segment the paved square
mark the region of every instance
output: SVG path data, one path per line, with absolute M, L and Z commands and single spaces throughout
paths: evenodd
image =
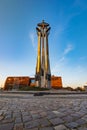
M 37 96 L 33 96 L 33 94 L 4 94 L 0 93 L 0 130 L 87 130 L 87 95 L 83 94 L 76 95 L 51 95 Z

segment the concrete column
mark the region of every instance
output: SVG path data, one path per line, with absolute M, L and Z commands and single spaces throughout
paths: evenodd
M 50 67 L 49 56 L 49 52 L 48 39 L 49 32 L 46 32 L 46 52 L 45 63 L 46 77 L 46 86 L 47 88 L 51 88 L 51 74 Z
M 41 32 L 38 31 L 37 33 L 38 35 L 38 50 L 37 59 L 36 72 L 36 86 L 39 87 L 40 87 L 41 83 L 40 77 L 41 71 Z
M 38 32 L 38 54 L 37 67 L 37 73 L 40 73 L 41 67 L 41 34 L 42 33 Z

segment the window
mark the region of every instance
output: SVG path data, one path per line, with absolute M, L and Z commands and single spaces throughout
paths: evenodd
M 35 79 L 31 79 L 31 83 L 35 83 Z

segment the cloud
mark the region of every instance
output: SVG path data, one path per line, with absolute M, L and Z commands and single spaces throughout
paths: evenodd
M 68 66 L 69 61 L 68 63 L 69 59 L 67 55 L 73 50 L 73 44 L 67 44 L 67 45 L 63 52 L 62 51 L 62 56 L 55 62 L 51 70 L 52 74 L 54 75 L 61 76 L 64 80 L 63 81 L 63 85 L 66 86 L 68 85 L 66 84 L 70 84 L 71 85 L 72 78 L 71 77 L 73 76 L 69 77 L 71 75 L 70 71 L 71 73 L 73 69 L 70 69 L 73 67 Z M 71 81 L 70 81 L 67 80 L 70 79 Z
M 66 34 L 69 30 L 68 31 L 69 25 L 69 24 L 72 20 L 74 18 L 79 15 L 86 9 L 87 9 L 87 5 L 85 0 L 74 0 L 70 6 L 68 6 L 70 7 L 66 9 L 63 7 L 59 10 L 59 14 L 58 15 L 57 14 L 58 18 L 56 26 L 53 27 L 55 27 L 54 30 L 55 28 L 54 33 L 54 38 L 52 38 L 56 40 L 57 38 L 57 42 L 59 39 L 59 43 L 62 38 L 64 33 L 66 36 Z M 68 11 L 68 13 L 65 12 Z
M 63 58 L 63 60 L 59 60 L 59 61 L 55 63 L 54 67 L 53 67 L 51 72 L 52 72 L 53 75 L 61 76 L 63 81 L 63 86 L 65 87 L 70 86 L 74 88 L 78 86 L 82 87 L 87 80 L 86 75 L 86 71 L 87 67 L 86 69 L 83 65 L 77 65 L 73 67 L 74 66 L 69 66 L 67 63 L 67 58 Z
M 31 41 L 31 43 L 35 51 L 36 51 L 37 45 L 37 43 L 36 38 L 37 40 L 35 32 L 30 32 L 29 35 L 29 37 Z
M 73 45 L 72 44 L 68 44 L 64 51 L 63 55 L 65 55 L 69 53 L 69 52 L 73 50 Z
M 55 26 L 54 35 L 54 42 L 56 39 L 57 43 L 59 43 L 60 45 L 59 46 L 60 48 L 62 43 L 63 45 L 63 42 L 65 42 L 66 45 L 66 46 L 61 55 L 60 58 L 57 59 L 52 66 L 51 73 L 52 71 L 52 74 L 59 76 L 59 75 L 63 77 L 62 78 L 66 81 L 62 82 L 65 84 L 69 84 L 73 86 L 76 84 L 77 87 L 78 84 L 82 85 L 86 80 L 85 76 L 86 70 L 83 65 L 81 66 L 76 65 L 76 66 L 71 65 L 69 62 L 68 54 L 75 49 L 74 48 L 74 47 L 71 40 L 69 44 L 67 44 L 66 43 L 68 43 L 69 39 L 67 39 L 66 35 L 68 31 L 68 34 L 70 30 L 69 27 L 70 23 L 72 20 L 73 19 L 77 16 L 81 14 L 83 10 L 84 11 L 87 7 L 87 3 L 86 5 L 84 0 L 76 0 L 74 1 L 73 1 L 72 5 L 70 5 L 68 9 L 66 10 L 63 7 L 61 11 L 60 9 L 60 15 L 58 17 L 57 25 Z M 81 57 L 80 60 L 86 60 L 87 58 L 85 57 Z M 69 13 L 66 16 L 66 12 L 68 10 Z M 64 41 L 63 40 L 63 36 L 64 38 L 66 37 L 65 41 Z M 60 49 L 61 51 L 61 48 Z
M 59 61 L 60 62 L 64 62 L 65 58 L 64 56 L 60 58 Z
M 61 57 L 60 59 L 53 64 L 51 71 L 53 75 L 62 75 L 67 63 L 67 58 L 65 57 Z
M 87 57 L 86 56 L 82 56 L 81 58 L 80 56 L 80 60 L 87 60 Z

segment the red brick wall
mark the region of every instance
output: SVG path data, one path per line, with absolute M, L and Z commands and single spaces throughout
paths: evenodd
M 35 85 L 35 83 L 33 83 L 30 81 L 35 79 L 36 78 L 28 77 L 7 77 L 4 87 L 5 91 L 7 88 L 8 90 L 10 86 L 10 88 L 13 87 L 15 86 L 13 85 L 19 85 L 30 86 L 34 87 Z M 62 78 L 57 76 L 52 76 L 51 79 L 51 84 L 52 88 L 62 88 Z
M 52 88 L 62 88 L 62 78 L 61 77 L 53 76 L 51 78 L 51 84 Z
M 5 90 L 10 88 L 9 87 L 9 86 L 12 87 L 15 85 L 23 85 L 28 86 L 29 85 L 30 79 L 29 77 L 7 77 L 6 81 L 5 82 L 4 88 Z

